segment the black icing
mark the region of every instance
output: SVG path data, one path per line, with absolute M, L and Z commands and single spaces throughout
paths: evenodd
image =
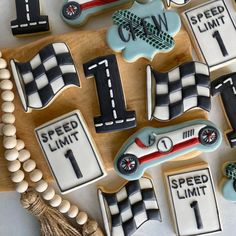
M 123 91 L 118 67 L 117 62 L 115 55 L 107 55 L 109 56 L 99 57 L 90 61 L 83 65 L 84 71 L 86 77 L 94 77 L 96 81 L 96 85 L 99 101 L 100 106 L 101 116 L 94 118 L 95 127 L 97 133 L 104 132 L 109 132 L 117 130 L 122 130 L 132 128 L 136 126 L 136 117 L 134 111 L 127 111 L 126 109 Z M 115 107 L 112 106 L 112 101 L 115 105 Z M 110 82 L 110 88 L 108 80 Z
M 83 175 L 74 156 L 73 152 L 70 148 L 65 155 L 65 157 L 69 159 L 73 168 L 74 171 L 78 179 L 79 179 L 83 177 Z
M 24 0 L 15 0 L 17 19 L 12 21 L 11 23 L 12 31 L 13 35 L 19 35 L 30 34 L 46 32 L 50 30 L 48 16 L 42 15 L 40 15 L 40 7 L 39 0 L 28 0 L 27 2 Z
M 212 96 L 218 95 L 220 94 L 224 108 L 232 129 L 232 131 L 227 133 L 227 138 L 231 146 L 232 147 L 236 147 L 236 118 L 235 114 L 236 98 L 236 94 L 234 93 L 236 84 L 236 73 L 230 73 L 232 74 L 227 74 L 220 77 L 211 82 L 211 90 Z

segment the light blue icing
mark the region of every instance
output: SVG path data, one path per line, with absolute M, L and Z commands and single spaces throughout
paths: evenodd
M 75 26 L 79 26 L 83 24 L 89 17 L 96 14 L 97 13 L 102 12 L 108 9 L 119 6 L 125 4 L 129 2 L 131 2 L 131 0 L 117 0 L 117 1 L 102 5 L 102 6 L 93 7 L 85 10 L 82 10 L 81 14 L 75 19 L 72 20 L 66 19 L 63 15 L 61 10 L 61 17 L 67 24 Z M 69 1 L 64 1 L 67 2 Z
M 231 201 L 236 202 L 236 190 L 235 192 L 233 185 L 234 181 L 233 179 L 229 179 L 225 181 L 222 187 L 222 193 L 225 199 Z
M 191 152 L 194 151 L 211 152 L 217 149 L 220 145 L 222 141 L 222 135 L 219 129 L 211 122 L 207 120 L 192 120 L 194 121 L 185 122 L 178 125 L 170 126 L 164 128 L 160 128 L 146 127 L 140 130 L 129 138 L 125 143 L 117 154 L 115 159 L 114 162 L 114 168 L 118 175 L 130 181 L 139 179 L 143 175 L 145 170 L 149 168 L 167 161 L 173 159 Z M 119 157 L 123 154 L 130 145 L 134 142 L 135 138 L 140 138 L 145 145 L 148 145 L 149 141 L 149 138 L 150 134 L 154 132 L 159 135 L 160 134 L 164 134 L 168 132 L 174 131 L 179 129 L 193 125 L 197 125 L 198 124 L 203 124 L 214 127 L 217 129 L 218 133 L 218 138 L 216 142 L 209 147 L 210 146 L 205 146 L 201 144 L 195 145 L 191 147 L 185 149 L 181 151 L 178 151 L 174 153 L 167 155 L 163 158 L 159 159 L 155 159 L 151 161 L 145 163 L 139 166 L 138 170 L 134 173 L 130 175 L 125 175 L 121 173 L 120 172 L 117 168 L 117 161 Z
M 129 42 L 124 42 L 120 37 L 118 31 L 118 25 L 114 25 L 108 29 L 107 34 L 107 42 L 110 48 L 111 48 L 115 51 L 119 52 L 123 51 L 123 56 L 126 61 L 131 62 L 136 60 L 139 58 L 143 57 L 147 59 L 152 60 L 156 54 L 161 51 L 148 44 L 142 39 L 138 38 L 134 41 L 131 38 Z M 165 22 L 165 17 L 168 26 L 168 30 L 162 22 L 161 26 L 161 30 L 167 33 L 171 36 L 175 36 L 179 31 L 181 27 L 181 21 L 179 16 L 176 12 L 172 11 L 165 11 L 163 3 L 159 0 L 153 0 L 144 4 L 136 2 L 135 1 L 131 8 L 127 10 L 133 13 L 141 18 L 148 17 L 144 20 L 154 25 L 153 21 L 150 16 L 155 16 L 159 23 L 159 15 Z M 123 28 L 124 34 L 127 38 L 130 32 Z M 173 47 L 166 50 L 160 52 L 167 52 L 173 49 Z

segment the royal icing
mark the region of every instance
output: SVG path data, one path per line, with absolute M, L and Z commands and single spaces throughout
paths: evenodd
M 86 77 L 94 77 L 96 82 L 98 97 L 100 105 L 101 116 L 94 118 L 94 122 L 96 130 L 96 132 L 109 132 L 117 130 L 122 130 L 132 128 L 136 126 L 136 116 L 134 111 L 127 111 L 126 109 L 124 96 L 118 67 L 117 62 L 115 55 L 109 55 L 107 56 L 99 57 L 88 62 L 84 66 L 84 72 Z
M 209 166 L 205 163 L 180 169 L 166 172 L 165 174 L 167 183 L 167 187 L 174 219 L 175 219 L 176 232 L 178 236 L 190 236 L 199 235 L 218 232 L 222 230 L 217 201 L 216 199 L 214 186 Z
M 181 6 L 185 5 L 191 1 L 192 0 L 165 0 L 168 7 L 170 7 L 172 5 L 177 6 Z
M 162 128 L 147 127 L 140 130 L 128 139 L 116 156 L 114 163 L 114 167 L 118 175 L 128 180 L 135 180 L 141 177 L 146 169 L 159 164 L 190 153 L 194 151 L 199 151 L 210 152 L 216 150 L 221 143 L 222 139 L 220 131 L 216 128 L 214 124 L 206 120 L 195 120 L 193 121 L 185 122 L 181 124 Z
M 129 2 L 131 1 L 129 0 L 105 0 L 107 1 L 101 0 L 66 0 L 61 10 L 61 16 L 63 20 L 67 23 L 71 25 L 79 26 L 85 22 L 90 16 L 95 15 L 101 13 L 106 10 L 111 9 L 115 7 L 120 6 Z
M 140 3 L 135 1 L 131 8 L 126 10 L 120 10 L 114 13 L 113 20 L 114 25 L 108 29 L 107 36 L 107 42 L 110 48 L 118 52 L 123 52 L 123 56 L 125 60 L 131 62 L 143 57 L 152 60 L 158 52 L 167 52 L 173 49 L 175 43 L 172 37 L 176 35 L 180 29 L 181 23 L 179 16 L 176 12 L 170 11 L 165 11 L 163 3 L 159 0 L 153 0 L 146 3 Z
M 71 86 L 75 86 L 80 87 L 80 83 L 76 68 L 71 55 L 69 49 L 65 43 L 54 43 L 48 45 L 39 51 L 39 53 L 31 60 L 27 62 L 23 63 L 13 60 L 10 61 L 11 66 L 13 75 L 17 88 L 24 110 L 27 112 L 31 111 L 31 109 L 40 109 L 44 108 L 50 104 L 56 95 L 60 92 L 65 88 Z
M 224 164 L 223 171 L 224 175 L 227 179 L 226 180 L 225 179 L 222 185 L 222 193 L 225 199 L 234 202 L 236 202 L 236 163 L 234 162 L 228 162 Z
M 93 141 L 83 117 L 78 109 L 46 123 L 35 129 L 36 136 L 42 150 L 60 190 L 63 194 L 98 180 L 106 175 L 105 171 L 102 165 L 100 156 Z
M 211 70 L 215 70 L 224 66 L 228 63 L 233 61 L 236 57 L 236 48 L 234 43 L 232 39 L 236 37 L 236 31 L 235 24 L 224 1 L 222 0 L 213 0 L 193 8 L 186 11 L 182 14 L 188 30 L 191 34 L 198 54 L 201 59 L 206 63 L 207 63 Z
M 204 64 L 199 62 L 188 62 L 177 67 L 165 73 L 161 73 L 152 69 L 149 65 L 147 68 L 147 101 L 148 119 L 150 120 L 153 118 L 163 121 L 167 121 L 175 118 L 182 115 L 185 112 L 191 109 L 196 108 L 201 108 L 209 112 L 211 107 L 210 92 L 210 84 L 209 71 L 208 67 Z
M 106 232 L 107 236 L 129 236 L 133 235 L 139 228 L 149 220 L 162 221 L 160 211 L 157 200 L 153 184 L 151 179 L 146 177 L 142 177 L 141 179 L 134 181 L 128 182 L 124 185 L 117 191 L 108 192 L 102 188 L 98 188 L 98 195 L 103 219 Z
M 40 15 L 40 7 L 39 0 L 15 0 L 17 19 L 12 21 L 11 23 L 11 27 L 13 35 L 17 36 L 18 35 L 25 35 L 39 33 L 48 32 L 50 29 L 48 18 L 48 16 L 44 15 Z
M 230 74 L 224 75 L 218 78 L 211 82 L 211 92 L 213 96 L 220 94 L 221 98 L 224 108 L 232 129 L 232 131 L 227 133 L 227 138 L 231 146 L 232 147 L 236 147 L 236 123 L 235 114 L 236 94 L 236 73 L 232 73 Z

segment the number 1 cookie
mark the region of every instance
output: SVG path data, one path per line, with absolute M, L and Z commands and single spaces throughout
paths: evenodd
M 17 15 L 17 19 L 12 21 L 11 23 L 11 27 L 13 35 L 18 36 L 40 33 L 48 32 L 50 29 L 48 18 L 48 16 L 42 15 L 40 15 L 40 6 L 39 1 L 41 0 L 15 0 Z
M 235 24 L 225 3 L 223 0 L 213 0 L 188 10 L 182 13 L 183 18 L 187 28 L 192 37 L 198 56 L 199 55 L 200 59 L 207 63 L 211 71 L 218 69 L 226 65 L 236 59 L 236 46 L 233 39 L 236 38 L 236 31 Z
M 169 196 L 171 207 L 173 214 L 175 220 L 176 232 L 178 236 L 194 236 L 206 234 L 210 233 L 214 233 L 222 231 L 221 221 L 220 219 L 213 181 L 210 170 L 208 164 L 204 163 L 198 163 L 198 164 L 175 170 L 166 171 L 165 173 L 167 188 Z
M 146 3 L 140 3 L 135 1 L 131 8 L 126 10 L 120 10 L 114 13 L 113 17 L 112 17 L 114 25 L 107 31 L 107 42 L 110 48 L 118 52 L 123 52 L 123 56 L 126 61 L 131 62 L 143 57 L 151 61 L 158 52 L 168 52 L 174 48 L 175 43 L 173 37 L 180 31 L 181 23 L 178 13 L 171 11 L 165 11 L 163 3 L 159 0 L 153 0 Z

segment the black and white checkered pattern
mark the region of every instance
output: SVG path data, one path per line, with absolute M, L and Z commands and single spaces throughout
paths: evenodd
M 107 231 L 107 225 L 112 225 L 107 233 L 108 235 L 117 236 L 129 236 L 133 234 L 143 223 L 149 220 L 154 220 L 161 221 L 161 216 L 152 182 L 149 178 L 142 177 L 140 180 L 128 182 L 128 183 L 116 193 L 106 193 L 99 189 L 99 196 L 101 207 L 101 209 L 107 209 L 106 214 L 103 212 L 104 223 Z M 108 222 L 110 218 L 110 224 Z
M 40 109 L 46 106 L 53 99 L 56 94 L 66 86 L 71 85 L 80 86 L 78 75 L 71 55 L 69 49 L 65 43 L 54 43 L 49 45 L 48 45 L 41 50 L 39 52 L 31 61 L 24 63 L 20 63 L 13 60 L 11 62 L 12 68 L 15 68 L 16 73 L 13 73 L 18 89 L 22 89 L 24 97 L 20 94 L 22 102 L 26 111 L 30 108 Z M 18 86 L 21 85 L 21 88 Z
M 172 70 L 166 73 L 161 73 L 151 69 L 148 65 L 147 71 L 148 105 L 148 119 L 151 119 L 153 117 L 159 120 L 165 121 L 170 120 L 179 116 L 190 109 L 198 107 L 203 109 L 209 111 L 211 106 L 210 93 L 210 86 L 209 71 L 208 66 L 202 63 L 198 62 L 189 62 L 179 66 Z M 155 89 L 155 97 L 154 99 L 152 93 Z M 155 85 L 153 82 L 155 79 Z

